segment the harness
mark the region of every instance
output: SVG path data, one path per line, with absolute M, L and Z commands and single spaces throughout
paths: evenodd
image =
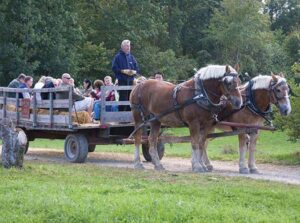
M 264 119 L 272 126 L 272 120 L 270 120 L 271 118 L 272 112 L 272 108 L 270 104 L 269 105 L 266 111 L 262 111 L 256 104 L 254 96 L 252 89 L 253 83 L 254 83 L 253 80 L 250 80 L 248 85 L 246 89 L 246 99 L 243 103 L 242 107 L 240 109 L 236 109 L 232 111 L 228 114 L 224 116 L 220 119 L 220 121 L 225 119 L 238 112 L 246 107 L 247 108 L 253 113 L 263 118 Z M 284 81 L 278 82 L 271 81 L 269 89 L 270 92 L 273 93 L 276 100 L 274 104 L 276 105 L 278 104 L 278 100 L 282 99 L 276 94 L 275 88 L 280 85 L 285 83 Z
M 131 109 L 139 110 L 143 121 L 130 135 L 129 138 L 130 138 L 141 128 L 149 122 L 155 121 L 171 113 L 176 112 L 177 116 L 182 122 L 183 124 L 187 126 L 187 123 L 184 122 L 180 114 L 179 110 L 189 105 L 196 103 L 200 107 L 206 110 L 211 112 L 214 119 L 216 119 L 218 113 L 223 109 L 224 105 L 222 98 L 220 103 L 216 104 L 212 102 L 209 98 L 207 93 L 203 85 L 203 82 L 196 74 L 194 78 L 195 86 L 195 96 L 185 101 L 180 105 L 177 100 L 177 95 L 183 86 L 180 84 L 174 87 L 172 96 L 173 100 L 173 107 L 168 109 L 159 115 L 155 115 L 151 113 L 149 114 L 146 113 L 146 110 L 142 104 L 141 97 L 142 99 L 141 91 L 141 87 L 143 83 L 140 83 L 137 87 L 138 94 L 139 104 L 131 104 Z
M 244 108 L 244 106 L 246 107 L 253 113 L 265 119 L 268 123 L 272 125 L 272 120 L 271 122 L 270 117 L 272 113 L 272 108 L 270 104 L 269 105 L 266 111 L 263 111 L 256 105 L 253 92 L 252 89 L 253 84 L 253 80 L 250 80 L 246 90 L 246 99 L 243 105 Z M 273 89 L 270 89 L 273 91 L 274 87 Z

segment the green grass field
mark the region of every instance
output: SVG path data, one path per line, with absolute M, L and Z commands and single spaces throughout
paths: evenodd
M 272 132 L 262 131 L 257 146 L 256 158 L 258 162 L 292 165 L 300 165 L 300 142 L 293 143 L 289 141 L 287 135 L 283 132 L 278 131 L 273 133 Z M 214 160 L 238 160 L 238 140 L 236 135 L 231 137 L 225 137 L 212 140 L 209 145 L 208 149 L 209 157 Z M 165 152 L 166 156 L 170 156 L 191 157 L 191 147 L 189 143 L 183 143 L 181 144 L 175 144 L 171 145 L 167 144 Z M 64 144 L 64 140 L 50 140 L 38 139 L 30 143 L 30 147 L 63 149 Z M 133 146 L 131 145 L 122 146 L 112 145 L 100 145 L 95 149 L 99 151 L 116 152 L 133 153 Z M 185 128 L 176 129 L 169 130 L 166 132 L 176 135 L 188 135 L 188 130 Z
M 136 171 L 129 169 L 124 169 L 96 167 L 89 164 L 47 164 L 35 162 L 27 162 L 23 170 L 13 169 L 7 170 L 0 167 L 0 222 L 112 222 L 235 222 L 300 222 L 300 187 L 264 181 L 256 181 L 252 179 L 223 177 L 207 174 L 199 174 L 183 173 L 175 174 L 150 171 Z

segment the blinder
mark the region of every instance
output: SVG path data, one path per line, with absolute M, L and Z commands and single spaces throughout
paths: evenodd
M 285 95 L 281 96 L 277 94 L 281 93 L 277 91 L 276 88 L 282 86 L 282 85 L 286 85 L 287 87 L 288 92 L 290 92 L 289 89 L 290 89 L 285 80 L 281 80 L 280 82 L 276 82 L 272 80 L 270 84 L 270 89 L 271 93 L 273 93 L 275 99 L 275 103 L 273 104 L 278 104 L 278 101 L 283 99 L 285 98 L 289 98 L 289 94 L 287 95 Z
M 231 94 L 229 93 L 233 91 L 236 89 L 236 86 L 233 85 L 233 83 L 237 83 L 239 78 L 239 75 L 236 73 L 225 73 L 223 78 L 220 80 L 224 85 L 225 90 L 227 94 Z M 232 78 L 232 80 L 230 81 L 228 81 L 228 78 Z

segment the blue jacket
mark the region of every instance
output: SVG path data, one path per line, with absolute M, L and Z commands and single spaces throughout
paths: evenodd
M 139 73 L 140 73 L 139 67 L 136 60 L 132 54 L 125 54 L 121 49 L 115 56 L 112 63 L 112 69 L 115 74 L 116 79 L 121 80 L 133 80 L 134 78 L 133 76 L 129 76 L 125 74 L 121 73 L 121 70 L 126 69 L 136 70 L 138 74 Z

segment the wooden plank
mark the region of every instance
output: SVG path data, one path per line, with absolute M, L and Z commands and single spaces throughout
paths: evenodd
M 56 92 L 69 91 L 69 88 L 67 87 L 48 88 L 37 89 L 19 88 L 14 88 L 0 87 L 0 91 L 7 92 L 12 92 L 16 93 L 27 92 L 31 93 L 33 92 L 37 92 L 41 93 L 41 92 L 45 93 L 50 92 Z
M 73 94 L 72 96 L 73 92 L 73 90 L 74 89 L 70 88 L 69 93 L 69 111 L 68 109 L 69 113 L 69 128 L 70 128 L 74 127 L 72 125 L 72 112 L 73 104 L 75 107 L 73 100 Z
M 133 117 L 131 112 L 105 112 L 105 115 L 103 115 L 103 122 L 101 122 L 102 124 L 110 122 L 133 122 Z M 102 117 L 102 114 L 101 115 Z
M 134 86 L 101 86 L 101 92 L 104 92 L 114 90 L 118 90 L 116 91 L 123 90 L 132 90 Z
M 69 100 L 67 99 L 57 99 L 53 100 L 53 108 L 55 109 L 62 108 L 69 108 Z M 37 100 L 37 108 L 50 108 L 51 106 L 51 101 L 49 100 Z M 10 98 L 6 97 L 6 102 L 7 104 L 11 104 L 16 105 L 16 98 Z M 4 99 L 2 96 L 0 99 L 0 104 L 3 104 L 4 100 Z M 21 99 L 19 99 L 19 104 L 21 104 Z M 33 108 L 33 104 L 31 104 L 31 108 Z
M 105 106 L 112 105 L 130 105 L 132 104 L 128 101 L 105 101 Z

